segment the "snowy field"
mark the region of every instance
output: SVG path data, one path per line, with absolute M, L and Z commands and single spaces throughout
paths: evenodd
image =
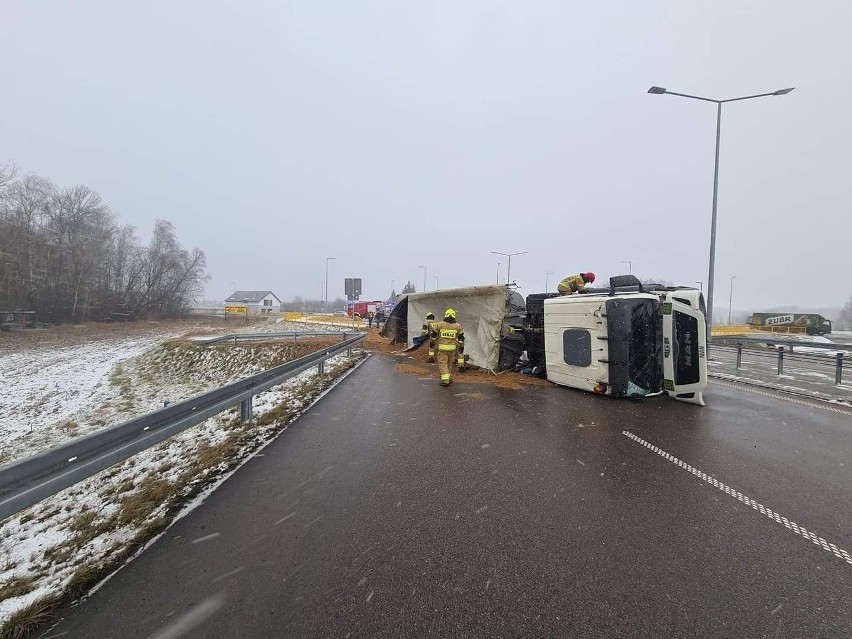
M 104 567 L 164 526 L 168 503 L 213 488 L 240 459 L 244 459 L 286 425 L 332 384 L 331 376 L 320 379 L 312 369 L 254 398 L 254 425 L 240 425 L 238 407 L 210 419 L 3 522 L 0 528 L 0 623 L 42 597 L 56 595 L 87 571 Z M 274 322 L 244 326 L 175 325 L 130 326 L 92 334 L 71 328 L 13 343 L 0 343 L 4 387 L 0 407 L 0 445 L 4 461 L 21 458 L 85 434 L 159 408 L 164 400 L 178 401 L 308 353 L 317 347 L 310 338 L 265 346 L 249 343 L 235 346 L 201 347 L 190 340 L 170 341 L 181 336 L 212 336 L 237 332 L 317 331 L 322 326 Z M 348 359 L 343 355 L 330 359 L 325 368 L 338 376 L 348 370 Z

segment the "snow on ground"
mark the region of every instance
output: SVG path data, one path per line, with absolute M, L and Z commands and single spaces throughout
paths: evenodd
M 104 381 L 115 365 L 139 354 L 164 340 L 177 336 L 173 331 L 140 337 L 129 336 L 63 347 L 50 345 L 3 354 L 3 391 L 0 397 L 0 445 L 20 435 L 42 429 L 49 425 L 67 420 L 89 402 L 92 390 Z
M 239 406 L 220 414 L 9 519 L 0 526 L 0 588 L 20 583 L 23 594 L 0 600 L 0 622 L 45 595 L 59 594 L 81 567 L 98 565 L 120 555 L 146 527 L 158 525 L 167 508 L 162 502 L 194 492 L 192 487 L 221 473 L 274 434 L 305 409 L 332 380 L 311 369 L 254 398 L 254 424 L 239 424 Z M 311 338 L 261 345 L 254 343 L 203 347 L 189 341 L 163 342 L 177 335 L 173 329 L 140 336 L 131 335 L 81 343 L 3 351 L 4 372 L 12 371 L 4 392 L 4 410 L 14 410 L 16 421 L 5 416 L 0 433 L 7 458 L 14 459 L 161 407 L 163 400 L 177 401 L 261 371 L 317 349 L 317 341 Z M 327 361 L 326 371 L 343 372 L 349 359 L 341 354 Z M 245 327 L 244 332 L 298 330 L 272 323 Z M 207 467 L 199 462 L 206 451 L 216 451 L 221 446 L 225 460 L 217 453 Z M 131 507 L 141 502 L 144 507 L 137 515 Z M 166 490 L 158 499 L 156 490 Z
M 275 366 L 275 358 L 269 350 L 245 344 L 226 351 L 212 347 L 183 352 L 184 357 L 175 357 L 175 351 L 164 346 L 167 341 L 179 337 L 185 330 L 170 328 L 143 334 L 112 335 L 77 343 L 49 344 L 3 352 L 4 389 L 0 399 L 0 464 L 27 456 L 102 427 L 115 424 L 162 407 L 164 401 L 175 402 Z M 325 327 L 300 323 L 278 323 L 274 321 L 238 326 L 235 333 L 262 333 L 327 330 L 332 332 L 345 330 L 340 327 Z M 195 339 L 233 333 L 230 326 L 219 324 L 220 328 Z M 229 353 L 228 361 L 216 356 Z M 164 365 L 166 357 L 172 357 L 168 366 Z

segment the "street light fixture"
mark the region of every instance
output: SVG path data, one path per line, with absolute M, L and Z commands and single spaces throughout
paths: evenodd
M 423 285 L 422 292 L 426 292 L 426 266 L 422 265 L 420 265 L 417 267 L 423 269 Z
M 652 86 L 647 93 L 658 95 L 666 94 L 693 99 L 715 103 L 717 107 L 717 118 L 714 177 L 710 247 L 708 282 L 707 309 L 707 322 L 706 326 L 708 338 L 708 348 L 712 324 L 715 262 L 716 229 L 719 164 L 721 121 L 721 109 L 723 103 L 738 101 L 762 97 L 786 95 L 792 91 L 794 87 L 779 89 L 772 92 L 719 100 L 698 96 L 673 92 L 662 87 Z
M 627 263 L 629 266 L 629 274 L 633 275 L 632 274 L 632 261 L 628 260 L 625 260 L 620 263 Z
M 729 308 L 728 319 L 728 325 L 731 326 L 731 313 L 732 305 L 733 285 L 733 281 L 736 277 L 736 275 L 731 277 L 730 282 Z
M 328 312 L 328 279 L 329 261 L 337 259 L 335 257 L 326 257 L 325 287 L 324 285 L 325 292 L 324 305 L 324 313 L 327 314 Z
M 491 251 L 491 253 L 507 257 L 508 258 L 507 273 L 507 285 L 511 284 L 511 280 L 510 276 L 511 270 L 511 257 L 517 255 L 526 254 L 527 252 L 506 253 Z

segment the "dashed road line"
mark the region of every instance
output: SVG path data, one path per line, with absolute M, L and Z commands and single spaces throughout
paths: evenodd
M 694 467 L 630 432 L 625 430 L 622 434 L 642 445 L 678 466 L 682 468 L 748 506 L 780 524 L 784 525 L 787 529 L 821 547 L 852 566 L 852 556 L 846 551 L 827 541 L 823 538 L 759 503 Z
M 829 405 L 812 401 L 808 401 L 784 394 L 784 391 L 769 392 L 752 387 L 744 384 L 724 381 L 717 379 L 710 379 L 711 383 L 738 390 L 755 394 L 779 399 L 813 408 L 820 409 L 845 415 L 852 416 L 852 411 L 839 408 Z

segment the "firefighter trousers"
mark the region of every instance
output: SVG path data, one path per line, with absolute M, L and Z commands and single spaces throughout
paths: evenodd
M 456 364 L 456 349 L 451 350 L 438 350 L 437 355 L 437 361 L 440 374 L 440 380 L 442 385 L 446 385 L 452 382 L 452 374 Z

